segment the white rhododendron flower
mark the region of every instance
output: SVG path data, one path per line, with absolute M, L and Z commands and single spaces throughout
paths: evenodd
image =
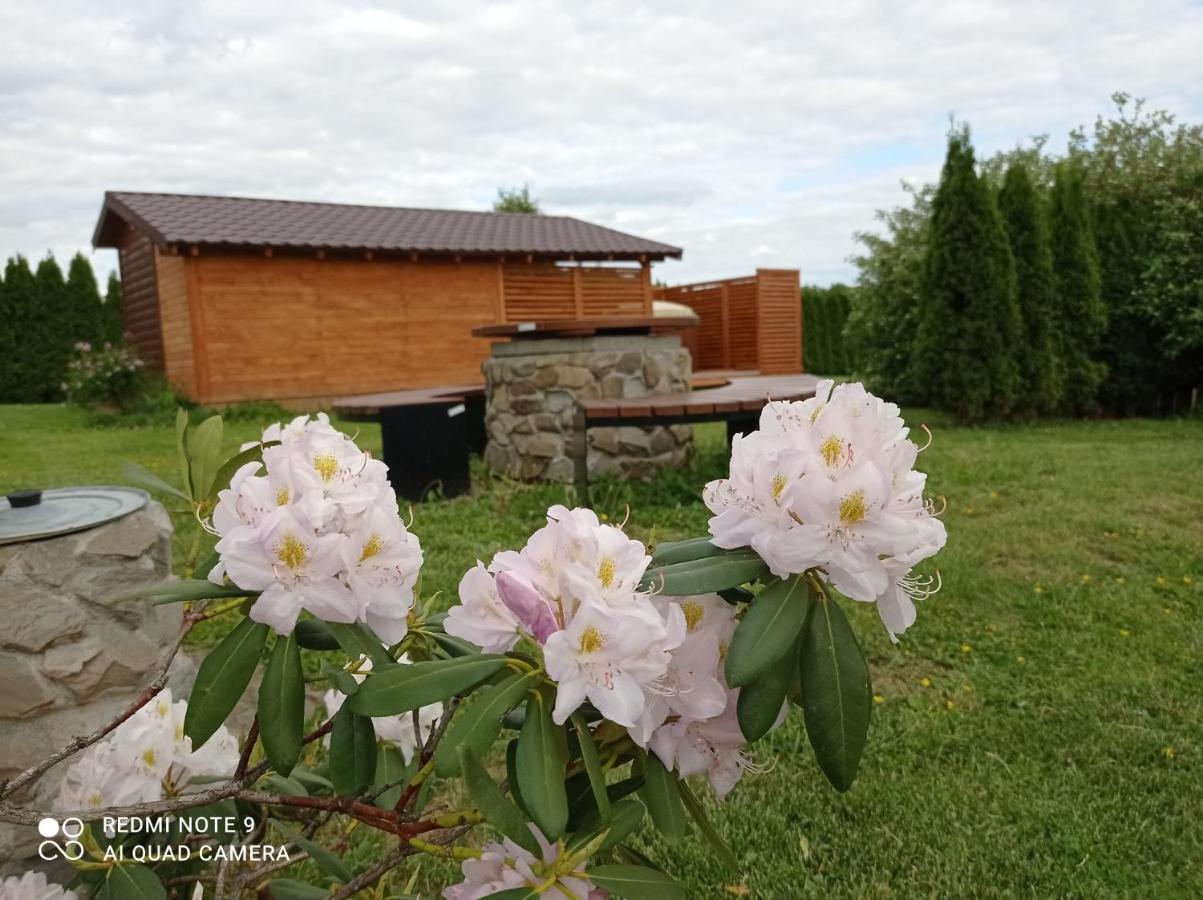
M 73 891 L 65 889 L 61 885 L 48 881 L 44 873 L 29 871 L 19 877 L 11 876 L 0 881 L 0 900 L 76 900 L 77 896 Z
M 485 843 L 480 858 L 466 860 L 460 865 L 465 881 L 443 890 L 444 900 L 478 900 L 508 889 L 524 887 L 535 888 L 543 885 L 548 877 L 536 873 L 532 866 L 540 862 L 547 866 L 554 866 L 560 855 L 560 847 L 548 841 L 534 824 L 528 824 L 542 851 L 542 860 L 538 859 L 531 853 L 507 838 L 500 843 Z M 609 895 L 584 878 L 562 875 L 555 884 L 543 890 L 540 896 L 557 900 L 603 900 Z M 586 867 L 583 862 L 577 865 L 578 872 Z
M 286 425 L 274 424 L 264 431 L 263 442 L 280 442 L 263 450 L 263 462 L 250 462 L 238 469 L 228 487 L 219 492 L 211 528 L 221 537 L 216 547 L 220 560 L 208 577 L 220 585 L 226 578 L 241 588 L 261 592 L 250 612 L 250 618 L 269 625 L 280 634 L 290 634 L 302 609 L 329 622 L 365 622 L 387 643 L 394 644 L 404 637 L 422 558 L 420 543 L 401 521 L 385 465 L 358 448 L 350 438 L 333 428 L 324 413 L 312 419 L 302 415 Z
M 856 383 L 835 385 L 824 380 L 809 401 L 768 403 L 762 412 L 759 431 L 734 439 L 729 477 L 707 484 L 703 498 L 713 514 L 709 528 L 714 544 L 723 548 L 752 547 L 765 561 L 775 576 L 784 577 L 814 568 L 824 571 L 835 588 L 852 599 L 875 603 L 893 639 L 915 620 L 912 599 L 931 594 L 930 582 L 909 575 L 912 566 L 935 554 L 945 544 L 946 530 L 923 497 L 926 477 L 913 469 L 919 450 L 911 440 L 896 405 L 882 401 Z
M 232 775 L 238 762 L 239 748 L 236 739 L 224 726 L 218 728 L 204 746 L 194 751 L 190 739 L 182 732 L 188 702 L 182 700 L 173 702 L 171 690 L 164 690 L 111 733 L 79 756 L 65 773 L 55 805 L 57 810 L 68 811 L 155 801 L 189 792 L 192 778 Z
M 411 761 L 415 753 L 429 737 L 443 713 L 443 705 L 439 702 L 420 707 L 418 715 L 418 731 L 415 730 L 412 713 L 408 712 L 400 715 L 371 717 L 377 739 L 393 743 L 399 750 L 406 764 Z M 346 698 L 342 693 L 336 690 L 329 690 L 324 693 L 323 701 L 329 717 L 338 712 Z M 353 676 L 357 682 L 362 683 L 368 672 L 372 671 L 372 661 L 362 657 L 360 664 Z M 398 661 L 403 664 L 409 663 L 409 658 L 403 654 Z
M 554 506 L 547 511 L 548 524 L 534 533 L 521 551 L 498 552 L 487 569 L 480 564 L 465 575 L 460 586 L 461 605 L 451 609 L 443 625 L 447 633 L 474 643 L 489 652 L 506 652 L 524 637 L 542 649 L 548 675 L 558 683 L 552 720 L 561 725 L 586 699 L 609 720 L 632 729 L 645 720 L 647 708 L 665 689 L 662 683 L 671 665 L 671 652 L 685 641 L 687 629 L 683 610 L 637 589 L 650 560 L 642 543 L 627 537 L 619 527 L 600 523 L 593 510 Z M 640 733 L 650 734 L 650 727 L 644 726 Z

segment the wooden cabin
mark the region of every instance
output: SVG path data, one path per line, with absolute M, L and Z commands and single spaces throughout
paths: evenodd
M 191 398 L 208 404 L 268 398 L 300 404 L 342 395 L 481 381 L 480 363 L 488 356 L 490 340 L 471 337 L 472 328 L 490 323 L 652 314 L 651 263 L 682 255 L 681 249 L 568 217 L 379 207 L 153 193 L 107 192 L 92 244 L 119 250 L 125 327 L 144 362 Z
M 759 269 L 752 276 L 657 288 L 654 297 L 688 306 L 698 315 L 699 326 L 681 333 L 683 343 L 691 353 L 695 370 L 736 370 L 757 371 L 765 375 L 794 374 L 803 372 L 802 345 L 802 312 L 799 270 Z

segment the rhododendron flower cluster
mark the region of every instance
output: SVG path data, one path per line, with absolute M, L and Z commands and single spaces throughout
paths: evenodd
M 106 739 L 94 745 L 73 762 L 61 782 L 55 809 L 69 811 L 156 801 L 188 792 L 192 778 L 233 774 L 239 758 L 239 747 L 233 735 L 222 725 L 200 749 L 193 750 L 191 739 L 184 734 L 184 721 L 188 704 L 185 700 L 174 701 L 168 688 L 115 729 Z
M 859 383 L 839 384 L 823 380 L 810 400 L 767 403 L 762 412 L 758 431 L 734 439 L 729 477 L 707 484 L 703 498 L 713 514 L 709 528 L 715 546 L 726 548 L 752 547 L 779 578 L 817 568 L 826 572 L 833 587 L 854 600 L 873 602 L 893 638 L 915 621 L 914 598 L 932 594 L 930 581 L 910 574 L 913 566 L 936 553 L 945 544 L 946 530 L 923 497 L 926 476 L 914 470 L 919 448 L 910 440 L 897 406 L 869 394 Z
M 60 885 L 49 881 L 43 872 L 27 871 L 21 877 L 11 876 L 0 881 L 0 900 L 78 900 L 75 892 L 65 889 Z
M 249 462 L 237 470 L 228 489 L 220 491 L 211 524 L 220 539 L 215 547 L 221 560 L 208 576 L 218 585 L 228 579 L 240 588 L 261 592 L 250 612 L 251 618 L 289 635 L 303 609 L 328 622 L 366 622 L 385 643 L 394 644 L 404 636 L 423 554 L 417 537 L 409 532 L 399 516 L 395 494 L 387 478 L 387 467 L 332 427 L 324 413 L 313 418 L 302 416 L 285 425 L 276 424 L 264 431 L 263 442 L 279 442 L 263 449 L 263 462 Z
M 479 858 L 466 860 L 460 865 L 465 881 L 443 890 L 444 900 L 478 900 L 508 889 L 527 887 L 534 888 L 544 886 L 548 879 L 545 875 L 537 874 L 532 867 L 540 863 L 549 868 L 554 868 L 560 857 L 560 846 L 547 841 L 537 827 L 531 824 L 530 829 L 543 853 L 541 861 L 528 851 L 507 838 L 500 843 L 485 843 Z M 582 877 L 561 876 L 556 884 L 544 889 L 541 896 L 557 900 L 603 900 L 610 895 Z M 574 868 L 580 872 L 586 867 L 583 862 Z
M 434 703 L 421 707 L 418 713 L 418 728 L 415 729 L 413 714 L 409 713 L 400 715 L 372 717 L 374 731 L 378 740 L 388 741 L 396 746 L 407 764 L 411 761 L 415 753 L 429 737 L 443 713 L 443 703 Z M 322 698 L 329 716 L 333 716 L 342 706 L 346 698 L 344 694 L 336 690 L 327 690 Z M 361 684 L 372 669 L 371 661 L 362 657 L 352 676 Z M 404 665 L 410 662 L 404 654 L 398 661 Z
M 560 725 L 586 700 L 609 721 L 624 726 L 638 747 L 651 746 L 670 770 L 680 761 L 693 774 L 708 773 L 721 797 L 735 784 L 745 764 L 740 748 L 746 743 L 733 716 L 738 691 L 728 689 L 721 662 L 736 625 L 735 608 L 716 594 L 693 597 L 666 597 L 637 589 L 651 559 L 640 542 L 626 536 L 619 527 L 600 523 L 593 511 L 553 506 L 547 512 L 548 524 L 533 534 L 522 550 L 498 552 L 487 568 L 480 562 L 462 578 L 459 590 L 461 605 L 451 608 L 443 625 L 448 633 L 479 645 L 487 652 L 507 652 L 524 638 L 541 647 L 546 671 L 557 686 L 553 720 Z

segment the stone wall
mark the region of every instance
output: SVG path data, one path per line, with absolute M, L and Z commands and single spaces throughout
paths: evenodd
M 485 459 L 492 472 L 520 479 L 572 482 L 574 474 L 573 456 L 575 398 L 637 398 L 689 391 L 692 363 L 677 336 L 607 335 L 579 338 L 520 339 L 494 345 L 492 357 L 483 364 L 487 391 L 486 427 L 489 439 Z M 688 425 L 590 428 L 589 433 L 588 466 L 591 474 L 645 479 L 661 468 L 683 464 L 692 446 L 692 429 Z
M 128 706 L 145 685 L 179 632 L 182 614 L 179 605 L 153 606 L 144 600 L 121 600 L 131 592 L 169 578 L 172 527 L 164 507 L 150 500 L 145 507 L 118 520 L 84 532 L 28 543 L 0 546 L 0 779 L 10 778 L 76 736 L 89 733 Z M 36 829 L 0 825 L 0 864 L 36 853 Z M 24 796 L 48 808 L 57 792 L 57 777 L 68 763 L 42 777 L 34 794 Z M 194 670 L 186 659 L 178 659 L 170 685 L 183 697 Z

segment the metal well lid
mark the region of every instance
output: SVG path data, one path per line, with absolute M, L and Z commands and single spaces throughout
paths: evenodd
M 7 498 L 0 497 L 0 545 L 36 540 L 86 530 L 122 517 L 143 507 L 149 498 L 148 493 L 135 488 L 112 486 L 91 486 L 53 489 L 43 492 L 41 502 L 31 506 L 14 507 Z

